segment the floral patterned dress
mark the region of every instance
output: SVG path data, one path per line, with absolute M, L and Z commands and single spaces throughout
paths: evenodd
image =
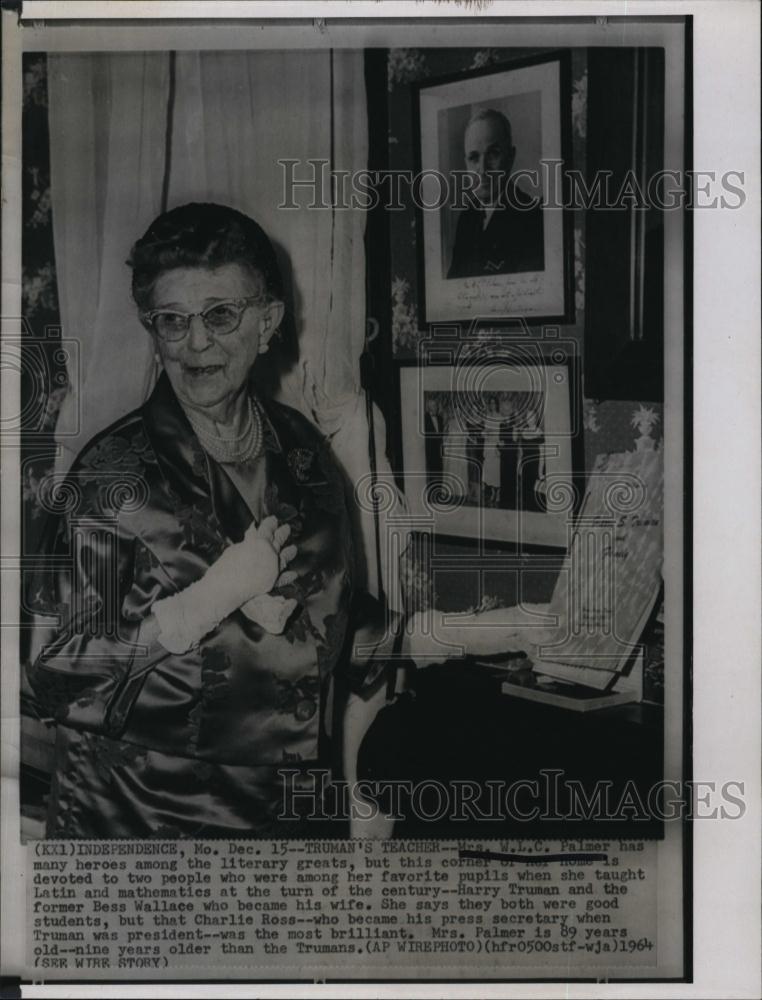
M 289 523 L 299 552 L 291 566 L 299 576 L 279 592 L 299 602 L 282 635 L 271 635 L 236 611 L 194 649 L 182 655 L 169 654 L 157 643 L 141 644 L 141 624 L 155 602 L 200 578 L 228 544 L 241 540 L 253 515 L 224 470 L 201 449 L 165 375 L 146 404 L 97 436 L 84 450 L 56 495 L 62 512 L 51 527 L 44 574 L 34 582 L 35 613 L 48 616 L 37 635 L 38 653 L 28 672 L 40 713 L 57 724 L 56 764 L 48 818 L 48 837 L 106 837 L 287 835 L 288 823 L 279 817 L 284 787 L 278 769 L 290 769 L 295 783 L 312 781 L 304 772 L 330 762 L 334 677 L 352 639 L 371 644 L 383 635 L 383 615 L 378 603 L 354 593 L 352 544 L 343 480 L 320 433 L 296 411 L 271 401 L 264 405 L 265 512 Z M 375 684 L 384 664 L 371 661 L 363 667 L 344 667 L 349 688 Z M 310 833 L 297 821 L 298 836 Z

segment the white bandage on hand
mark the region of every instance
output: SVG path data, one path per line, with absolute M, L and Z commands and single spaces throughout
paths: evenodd
M 294 575 L 282 572 L 297 553 L 294 545 L 284 547 L 290 533 L 290 525 L 279 525 L 275 516 L 269 516 L 257 528 L 254 524 L 248 529 L 242 541 L 229 546 L 200 579 L 176 595 L 157 601 L 152 608 L 160 627 L 159 642 L 172 653 L 183 653 L 194 646 L 226 617 L 252 599 L 268 594 L 276 582 L 287 583 Z M 267 622 L 280 620 L 270 609 L 264 614 Z

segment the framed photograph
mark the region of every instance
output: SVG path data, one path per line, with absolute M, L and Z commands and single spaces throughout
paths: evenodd
M 474 71 L 419 85 L 416 92 L 419 153 L 418 219 L 423 314 L 426 322 L 500 320 L 521 317 L 534 321 L 572 321 L 573 301 L 569 291 L 571 236 L 564 204 L 565 172 L 570 166 L 569 133 L 570 107 L 567 54 L 555 54 L 516 62 L 507 68 Z
M 450 365 L 406 366 L 401 368 L 402 448 L 405 488 L 412 515 L 428 519 L 434 534 L 466 537 L 490 543 L 511 543 L 566 548 L 580 493 L 576 472 L 581 433 L 576 415 L 575 365 L 572 358 L 559 349 L 554 358 L 541 358 L 529 363 L 523 356 L 510 363 L 479 363 L 485 354 Z

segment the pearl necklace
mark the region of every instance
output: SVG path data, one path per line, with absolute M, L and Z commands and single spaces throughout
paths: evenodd
M 216 461 L 223 464 L 240 464 L 257 458 L 261 450 L 263 434 L 259 408 L 253 404 L 251 397 L 247 397 L 248 401 L 248 419 L 242 432 L 236 436 L 228 437 L 211 433 L 205 429 L 188 413 L 188 418 L 204 450 Z

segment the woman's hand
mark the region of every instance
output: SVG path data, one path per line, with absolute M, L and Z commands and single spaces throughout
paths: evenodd
M 290 534 L 290 526 L 286 524 L 278 526 L 277 519 L 270 515 L 256 528 L 253 524 L 247 531 L 242 544 L 247 547 L 246 556 L 257 566 L 258 578 L 254 583 L 257 587 L 255 594 L 241 604 L 240 609 L 245 616 L 261 626 L 270 634 L 282 634 L 288 619 L 296 607 L 297 600 L 268 593 L 276 583 L 283 587 L 295 578 L 296 574 L 285 569 L 297 553 L 296 545 L 284 546 Z
M 263 520 L 258 527 L 253 524 L 247 531 L 241 544 L 245 547 L 242 558 L 251 560 L 251 585 L 255 588 L 249 598 L 268 593 L 276 583 L 283 586 L 295 579 L 296 573 L 285 571 L 288 565 L 298 553 L 295 545 L 285 545 L 290 535 L 291 527 L 287 524 L 278 525 L 277 518 L 271 515 Z
M 279 525 L 275 517 L 271 516 L 264 519 L 258 527 L 250 526 L 241 542 L 229 546 L 199 580 L 175 595 L 156 602 L 152 608 L 162 630 L 158 640 L 172 653 L 181 653 L 191 648 L 228 616 L 246 604 L 249 616 L 253 610 L 277 630 L 293 608 L 263 606 L 263 602 L 253 605 L 248 602 L 269 593 L 276 582 L 284 585 L 294 579 L 296 574 L 285 569 L 297 554 L 296 546 L 285 544 L 290 534 L 290 525 Z
M 282 634 L 287 622 L 297 605 L 296 599 L 268 593 L 256 596 L 243 604 L 239 610 L 250 620 L 258 624 L 267 632 L 271 634 Z
M 229 546 L 209 569 L 203 579 L 211 587 L 220 588 L 218 593 L 209 595 L 215 605 L 223 604 L 226 609 L 223 618 L 250 600 L 270 591 L 276 583 L 285 584 L 293 580 L 295 574 L 284 572 L 297 553 L 296 545 L 284 546 L 291 532 L 288 524 L 279 525 L 275 516 L 268 516 L 257 526 L 253 525 L 248 529 L 241 542 Z

